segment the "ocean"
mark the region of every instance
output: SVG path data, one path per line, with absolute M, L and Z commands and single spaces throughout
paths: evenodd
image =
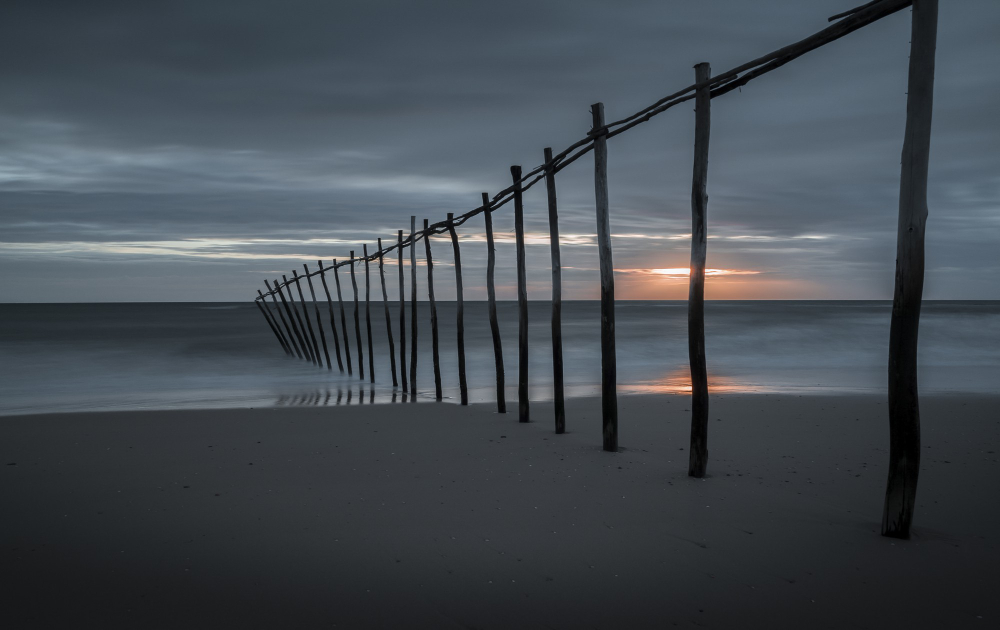
M 366 380 L 338 372 L 325 304 L 322 313 L 333 363 L 333 372 L 285 355 L 254 303 L 2 304 L 0 310 L 0 415 L 75 411 L 359 404 L 402 402 L 406 397 L 392 387 L 384 313 L 380 301 L 372 304 L 376 383 Z M 714 301 L 706 303 L 706 347 L 711 391 L 718 393 L 884 393 L 891 303 L 868 301 Z M 997 393 L 1000 389 L 1000 301 L 940 301 L 924 303 L 920 337 L 920 389 L 926 393 Z M 620 395 L 689 391 L 685 303 L 670 301 L 619 302 L 616 308 L 618 383 Z M 600 379 L 600 321 L 598 301 L 564 302 L 563 319 L 566 395 L 597 396 Z M 467 370 L 471 402 L 495 401 L 494 359 L 486 302 L 465 303 Z M 530 302 L 530 399 L 552 399 L 552 373 L 549 302 Z M 446 401 L 458 401 L 458 381 L 454 302 L 439 302 L 441 370 Z M 501 302 L 498 306 L 503 341 L 508 405 L 516 404 L 517 366 L 517 303 Z M 434 390 L 428 302 L 420 302 L 417 401 L 433 401 Z M 346 304 L 352 360 L 357 361 L 352 304 Z M 398 303 L 391 304 L 394 337 L 398 345 Z M 366 342 L 364 307 L 361 303 L 361 329 Z

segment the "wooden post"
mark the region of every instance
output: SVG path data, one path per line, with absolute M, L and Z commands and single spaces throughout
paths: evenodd
M 410 372 L 410 383 L 411 401 L 415 402 L 417 391 L 416 379 L 417 361 L 417 334 L 418 330 L 417 319 L 417 280 L 415 244 L 416 244 L 416 217 L 411 215 L 411 245 L 410 249 L 411 279 L 411 285 L 410 289 L 411 299 L 411 341 Z
M 601 341 L 603 450 L 613 452 L 618 450 L 618 418 L 616 384 L 615 309 L 614 272 L 610 226 L 607 169 L 607 137 L 601 132 L 594 140 L 596 217 L 598 250 L 600 263 L 601 291 Z M 592 133 L 596 133 L 604 127 L 604 110 L 602 102 L 592 105 L 593 129 Z
M 704 331 L 704 293 L 707 246 L 707 185 L 711 95 L 710 87 L 706 86 L 696 91 L 695 110 L 696 114 L 694 159 L 692 189 L 692 231 L 688 310 L 688 339 L 692 394 L 691 408 L 692 412 L 689 457 L 689 476 L 700 478 L 705 476 L 708 458 L 707 435 L 709 403 Z M 700 63 L 695 66 L 696 83 L 704 83 L 711 77 L 711 69 L 709 63 Z
M 290 309 L 289 316 L 303 350 L 306 361 L 314 362 L 303 321 L 295 303 L 289 282 L 284 274 L 282 278 L 285 286 L 289 291 L 288 301 L 286 302 L 282 291 L 282 287 L 275 281 L 276 286 L 282 299 L 284 305 Z
M 923 288 L 925 223 L 928 214 L 927 185 L 933 101 L 938 6 L 937 0 L 913 0 L 911 42 L 908 76 L 907 111 L 902 157 L 894 297 L 891 321 L 888 374 L 890 437 L 889 469 L 882 521 L 882 536 L 909 539 L 914 509 L 920 462 L 920 432 L 917 370 L 918 330 Z
M 344 372 L 344 368 L 342 358 L 335 317 L 335 311 L 325 275 L 325 270 L 323 266 L 322 260 L 317 260 L 318 264 L 321 271 L 320 276 L 322 283 L 328 302 L 329 315 L 332 332 L 332 336 L 335 344 L 335 351 L 337 358 L 340 372 Z
M 565 430 L 564 375 L 561 327 L 561 260 L 556 191 L 555 184 L 555 175 L 552 165 L 552 148 L 545 148 L 543 153 L 546 166 L 546 182 L 550 236 L 551 269 L 552 279 L 552 299 L 551 328 L 553 363 L 553 383 L 555 426 L 555 434 L 563 434 Z
M 526 281 L 526 273 L 521 174 L 521 166 L 515 165 L 510 167 L 514 187 L 516 251 L 519 317 L 519 377 L 518 386 L 519 422 L 525 423 L 530 421 L 529 412 L 528 367 L 528 311 Z
M 274 327 L 279 337 L 280 342 L 288 355 L 294 356 L 291 345 L 278 324 L 278 320 L 271 311 L 270 307 L 267 306 L 266 297 L 261 290 L 257 289 L 258 295 L 266 314 L 271 322 L 273 322 Z M 276 305 L 275 310 L 280 315 L 280 309 Z
M 272 321 L 268 313 L 261 304 L 259 300 L 262 299 L 262 293 L 258 290 L 261 297 L 260 299 L 254 299 L 254 302 L 267 322 L 272 331 L 278 340 L 282 348 L 286 355 L 290 355 L 290 351 L 285 346 L 285 344 L 278 330 Z
M 324 330 L 322 325 L 322 321 L 319 307 L 316 298 L 314 287 L 307 265 L 303 264 L 309 288 L 315 311 L 317 323 L 328 370 L 332 370 L 332 365 Z
M 435 386 L 435 397 L 437 401 L 442 401 L 442 388 L 440 368 L 438 319 L 437 314 L 433 282 L 433 263 L 430 240 L 428 230 L 429 224 L 428 220 L 424 219 L 424 230 L 425 252 L 427 271 L 428 294 L 432 334 L 432 347 L 433 367 Z
M 456 231 L 453 223 L 454 213 L 447 213 L 448 227 L 453 247 L 456 279 L 457 325 L 457 345 L 460 391 L 460 400 L 462 405 L 468 405 L 468 393 L 466 373 L 466 364 L 464 334 L 464 293 L 462 273 L 460 247 Z
M 398 262 L 398 285 L 400 313 L 399 317 L 400 335 L 399 360 L 399 366 L 401 385 L 404 392 L 408 391 L 406 360 L 406 321 L 405 298 L 405 286 L 403 256 L 403 231 L 398 229 L 397 236 Z
M 489 313 L 496 367 L 496 387 L 497 409 L 498 413 L 506 413 L 505 392 L 505 377 L 502 344 L 498 321 L 495 291 L 495 254 L 492 217 L 492 212 L 488 193 L 483 192 L 482 196 L 488 252 L 487 269 L 487 286 Z
M 310 350 L 312 354 L 314 364 L 321 367 L 318 344 L 308 311 L 307 307 L 297 270 L 293 270 L 293 278 L 299 297 L 302 311 L 305 323 L 304 330 L 308 330 L 309 335 L 307 341 L 310 342 Z
M 344 306 L 342 297 L 341 284 L 339 280 L 338 264 L 336 259 L 332 260 L 336 287 L 337 291 L 340 316 L 342 337 L 345 354 L 345 359 L 347 366 L 348 374 L 352 376 L 352 364 L 348 331 Z
M 359 378 L 364 380 L 364 357 L 362 340 L 360 328 L 359 305 L 359 299 L 355 271 L 355 257 L 353 249 L 350 253 L 350 273 L 353 290 L 354 302 L 354 321 L 356 336 L 358 355 L 358 362 Z
M 369 366 L 369 379 L 370 383 L 375 383 L 375 374 L 373 360 L 374 356 L 373 349 L 373 340 L 370 307 L 370 274 L 368 253 L 366 244 L 363 244 L 363 251 L 365 262 L 365 312 L 367 335 Z
M 393 387 L 398 387 L 395 356 L 395 349 L 392 331 L 392 323 L 389 309 L 384 269 L 384 253 L 381 238 L 378 239 L 379 261 L 379 270 L 387 332 L 389 350 L 390 366 L 391 370 Z
M 268 280 L 265 279 L 265 284 L 271 294 L 272 300 L 279 315 L 283 325 L 288 335 L 288 339 L 291 345 L 299 359 L 305 359 L 296 340 L 292 330 L 281 309 L 278 305 L 278 299 L 276 296 L 277 290 L 277 280 L 275 280 L 275 287 L 273 290 Z M 284 306 L 286 311 L 288 310 L 286 303 Z M 284 298 L 282 294 L 282 302 L 284 305 Z M 290 312 L 288 317 L 291 318 Z

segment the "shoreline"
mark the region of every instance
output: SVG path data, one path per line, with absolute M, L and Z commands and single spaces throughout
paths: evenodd
M 567 399 L 568 434 L 556 436 L 550 424 L 551 403 L 532 403 L 532 424 L 495 413 L 490 405 L 432 404 L 86 413 L 10 416 L 0 419 L 2 532 L 7 628 L 33 628 L 87 621 L 109 627 L 443 627 L 817 627 L 983 627 L 998 620 L 1000 506 L 1000 395 L 923 395 L 924 454 L 912 540 L 900 542 L 878 536 L 888 443 L 886 402 L 878 395 L 723 395 L 711 397 L 708 479 L 687 478 L 687 396 L 633 395 L 620 397 L 621 453 L 600 451 L 600 405 L 592 399 Z

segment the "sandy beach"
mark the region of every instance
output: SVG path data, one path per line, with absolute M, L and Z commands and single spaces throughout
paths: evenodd
M 864 396 L 729 395 L 712 398 L 709 477 L 699 481 L 686 477 L 688 399 L 682 395 L 621 397 L 621 453 L 600 451 L 600 407 L 592 398 L 569 401 L 567 435 L 552 433 L 550 405 L 534 404 L 532 424 L 520 424 L 485 405 L 411 404 L 338 407 L 22 415 L 0 419 L 3 626 L 7 628 L 98 627 L 145 628 L 312 627 L 601 628 L 988 628 L 1000 619 L 1000 549 L 996 537 L 1000 523 L 1000 396 L 924 397 L 924 452 L 913 539 L 904 542 L 878 536 L 888 435 L 884 398 Z

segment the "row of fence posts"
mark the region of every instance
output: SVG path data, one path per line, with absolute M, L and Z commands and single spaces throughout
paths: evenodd
M 908 538 L 913 513 L 920 454 L 919 412 L 916 383 L 916 349 L 924 266 L 924 226 L 927 214 L 926 193 L 936 40 L 937 0 L 914 0 L 897 245 L 897 262 L 889 356 L 890 470 L 883 512 L 882 535 Z M 692 226 L 688 311 L 688 341 L 692 391 L 692 409 L 688 474 L 703 478 L 707 469 L 708 387 L 705 351 L 704 293 L 707 240 L 707 182 L 711 98 L 726 93 L 800 55 L 910 4 L 901 0 L 879 0 L 830 18 L 846 18 L 835 26 L 755 62 L 762 66 L 714 90 L 709 63 L 695 65 L 695 140 L 691 198 Z M 417 289 L 416 242 L 424 238 L 430 313 L 435 399 L 442 400 L 438 326 L 430 236 L 441 232 L 426 220 L 419 235 L 413 215 L 407 240 L 397 231 L 399 290 L 399 362 L 395 362 L 392 326 L 385 283 L 382 242 L 374 257 L 363 247 L 369 380 L 375 382 L 370 305 L 370 260 L 378 257 L 393 386 L 400 386 L 415 401 L 417 393 Z M 607 139 L 687 98 L 682 97 L 661 106 L 611 133 L 605 125 L 603 103 L 593 104 L 590 139 L 594 155 L 596 226 L 601 288 L 601 380 L 603 447 L 607 452 L 619 449 L 616 383 L 614 272 L 611 241 L 607 165 Z M 309 268 L 303 264 L 319 330 L 318 342 L 297 272 L 272 287 L 265 281 L 274 308 L 269 308 L 260 290 L 257 304 L 286 354 L 333 369 Z M 551 252 L 553 381 L 556 434 L 566 431 L 561 330 L 561 269 L 555 173 L 583 154 L 584 150 L 557 165 L 549 148 L 545 149 L 542 171 L 546 183 Z M 518 309 L 518 421 L 530 421 L 528 389 L 528 315 L 521 166 L 512 166 Z M 353 372 L 338 266 L 350 265 L 359 379 L 365 376 L 354 250 L 348 262 L 333 265 L 344 347 L 338 341 L 334 307 L 321 260 L 319 273 L 329 305 L 330 324 L 339 370 Z M 492 204 L 487 193 L 482 194 L 487 243 L 487 296 L 496 367 L 496 402 L 498 412 L 506 413 L 504 363 L 495 299 L 495 259 L 492 214 L 501 204 Z M 465 366 L 463 284 L 460 248 L 454 215 L 449 213 L 445 227 L 453 246 L 457 303 L 458 364 L 461 405 L 469 404 Z M 406 311 L 403 248 L 410 247 L 410 360 L 407 380 L 406 347 Z M 289 289 L 295 283 L 299 303 Z M 735 69 L 720 76 L 735 76 Z M 281 288 L 289 288 L 287 300 Z
M 371 291 L 370 260 L 378 257 L 393 387 L 402 386 L 415 401 L 418 338 L 416 242 L 424 240 L 435 400 L 443 400 L 439 345 L 439 325 L 435 295 L 433 254 L 430 236 L 439 232 L 424 219 L 421 233 L 416 230 L 416 216 L 411 216 L 410 236 L 404 240 L 402 229 L 398 233 L 400 353 L 398 371 L 384 273 L 384 249 L 379 238 L 377 253 L 371 257 L 365 244 L 360 261 L 351 250 L 349 262 L 354 305 L 353 313 L 359 379 L 365 379 L 364 350 L 360 320 L 359 291 L 354 268 L 362 260 L 365 266 L 365 310 L 369 381 L 376 382 L 370 297 Z M 710 94 L 707 86 L 699 91 L 696 103 L 696 157 L 692 201 L 694 213 L 689 321 L 692 375 L 697 413 L 693 416 L 691 475 L 704 476 L 707 459 L 707 381 L 704 351 L 703 296 L 704 287 L 706 183 Z M 597 241 L 600 264 L 601 302 L 601 381 L 603 448 L 609 452 L 618 450 L 618 430 L 616 376 L 614 271 L 611 238 L 606 134 L 594 133 L 594 173 Z M 309 268 L 303 264 L 314 307 L 318 341 L 296 269 L 290 282 L 267 284 L 282 326 L 266 306 L 257 303 L 285 352 L 322 366 L 333 367 Z M 561 324 L 561 265 L 557 199 L 554 168 L 545 168 L 552 273 L 551 322 L 555 431 L 564 434 L 566 427 Z M 518 421 L 530 422 L 528 309 L 521 166 L 510 168 L 513 186 L 518 318 Z M 496 307 L 494 235 L 488 193 L 483 193 L 487 254 L 487 292 L 495 358 L 497 411 L 506 413 L 504 361 Z M 455 275 L 457 350 L 460 403 L 468 405 L 464 333 L 464 289 L 460 246 L 453 213 L 448 213 L 444 228 L 452 244 Z M 410 341 L 409 380 L 406 375 L 406 303 L 404 295 L 403 248 L 408 246 L 410 258 Z M 336 284 L 347 373 L 353 371 L 337 260 L 332 267 Z M 327 286 L 323 262 L 317 262 L 329 305 L 332 339 L 337 340 L 334 306 Z M 592 130 L 605 128 L 603 103 L 592 105 Z M 711 71 L 707 63 L 697 65 L 696 80 L 705 83 Z M 294 284 L 300 301 L 297 305 L 291 291 L 287 301 L 281 288 Z M 339 341 L 334 349 L 339 369 L 345 371 Z M 544 150 L 545 165 L 553 165 L 551 147 Z M 277 306 L 279 297 L 287 319 Z

